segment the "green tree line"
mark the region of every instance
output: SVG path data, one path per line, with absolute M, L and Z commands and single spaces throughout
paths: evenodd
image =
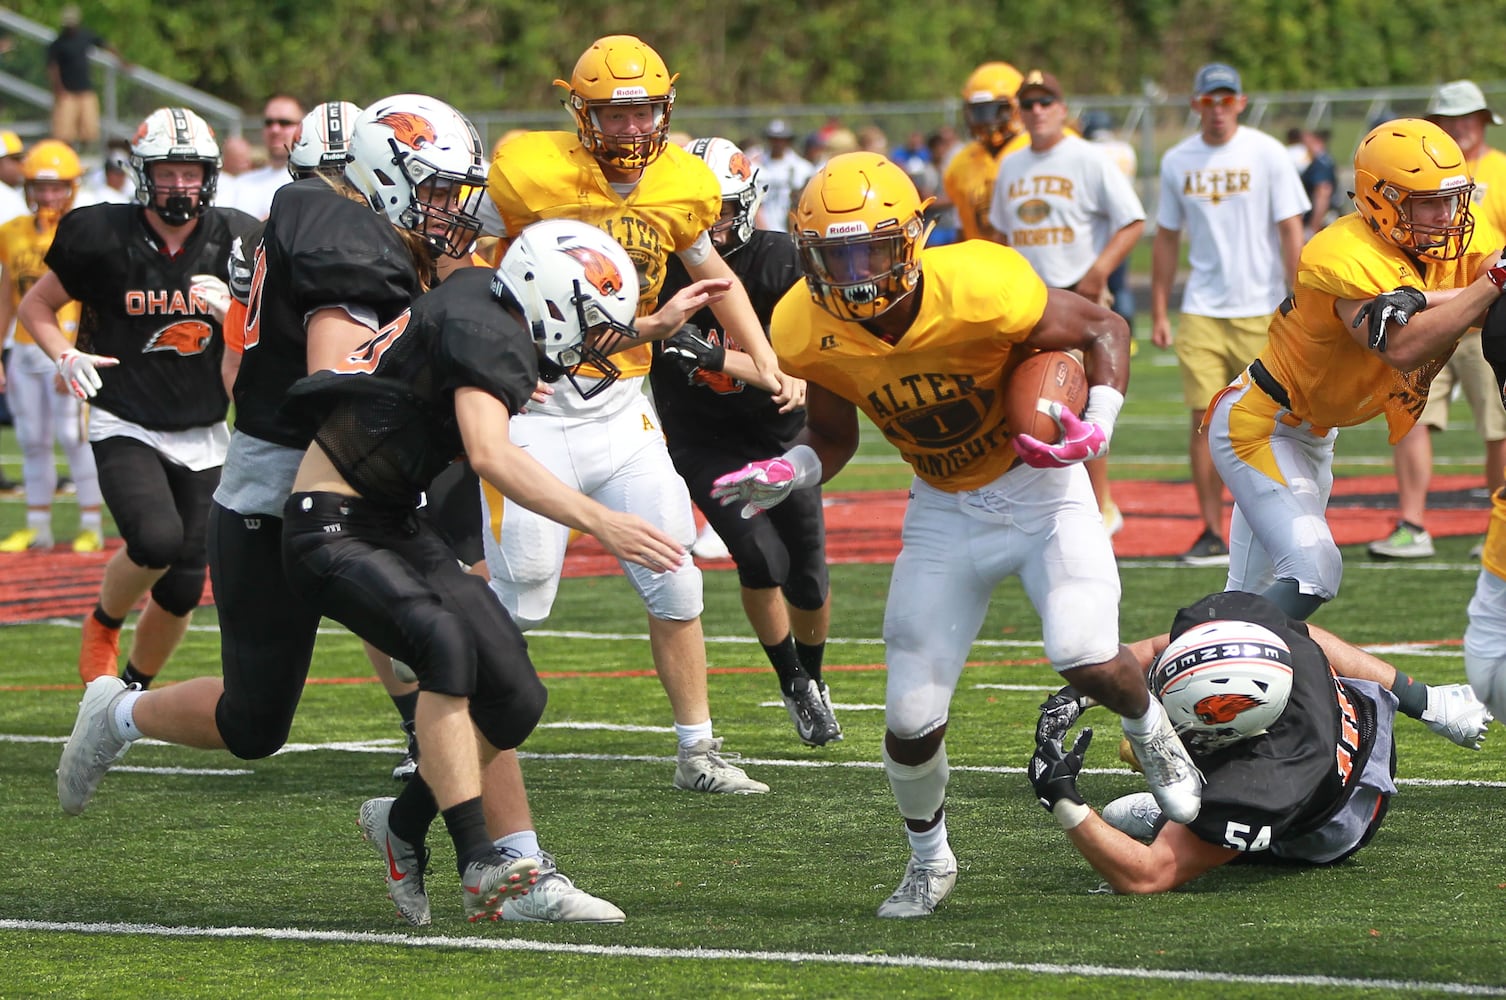
M 129 59 L 255 112 L 266 95 L 283 90 L 308 101 L 338 97 L 363 102 L 401 90 L 431 93 L 468 110 L 544 110 L 559 100 L 551 81 L 568 76 L 575 59 L 595 36 L 615 32 L 638 33 L 658 49 L 679 77 L 680 100 L 701 105 L 765 105 L 934 100 L 954 96 L 973 65 L 992 58 L 1053 71 L 1074 94 L 1137 94 L 1148 83 L 1174 94 L 1186 91 L 1197 65 L 1217 58 L 1239 67 L 1249 90 L 1293 90 L 1425 84 L 1460 76 L 1497 80 L 1506 71 L 1506 3 L 1377 5 L 1371 0 L 1105 0 L 1044 4 L 975 0 L 938 4 L 904 0 L 575 0 L 560 6 L 515 0 L 313 0 L 264 0 L 250 4 L 211 0 L 100 0 L 84 4 L 84 23 L 112 42 Z M 56 24 L 57 0 L 25 0 L 12 9 L 44 24 Z

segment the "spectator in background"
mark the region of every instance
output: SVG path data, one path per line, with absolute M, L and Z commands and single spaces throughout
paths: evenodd
M 15 131 L 0 131 L 0 225 L 20 216 L 31 214 L 24 195 L 23 143 Z
M 263 133 L 267 161 L 264 166 L 249 170 L 236 177 L 228 197 L 223 196 L 217 201 L 220 206 L 237 208 L 263 220 L 269 215 L 272 199 L 277 190 L 292 180 L 287 164 L 291 148 L 298 138 L 305 111 L 298 100 L 286 94 L 277 94 L 268 99 L 264 108 Z
M 222 145 L 222 155 L 223 165 L 216 196 L 217 205 L 235 205 L 237 200 L 237 185 L 239 178 L 254 169 L 254 158 L 250 143 L 242 135 L 234 135 L 227 138 Z
M 758 165 L 761 175 L 768 186 L 767 193 L 757 215 L 757 228 L 774 231 L 787 231 L 789 214 L 796 199 L 813 172 L 812 164 L 792 148 L 794 133 L 784 119 L 773 119 L 763 133 L 768 143 L 768 153 Z
M 925 211 L 925 219 L 933 228 L 926 246 L 938 246 L 957 242 L 960 238 L 960 225 L 955 204 L 941 180 L 960 147 L 955 130 L 950 126 L 943 126 L 927 135 L 926 143 L 930 159 L 930 170 L 935 173 L 936 183 L 931 195 L 934 199 Z
M 135 199 L 135 184 L 130 163 L 129 145 L 123 140 L 111 140 L 102 165 L 87 174 L 81 190 L 75 202 L 75 207 L 100 203 L 129 203 Z
M 1192 566 L 1228 565 L 1230 553 L 1223 536 L 1223 483 L 1210 455 L 1207 437 L 1200 429 L 1211 398 L 1257 357 L 1265 343 L 1272 316 L 1294 286 L 1302 242 L 1302 215 L 1310 207 L 1295 166 L 1278 141 L 1255 129 L 1239 126 L 1238 117 L 1247 105 L 1238 71 L 1224 63 L 1209 63 L 1196 73 L 1191 104 L 1200 119 L 1200 131 L 1172 147 L 1161 160 L 1157 227 L 1152 250 L 1151 308 L 1153 345 L 1164 348 L 1174 343 L 1168 304 L 1178 267 L 1182 229 L 1187 229 L 1190 272 L 1183 297 L 1179 330 L 1175 344 L 1190 421 L 1189 457 L 1203 530 L 1181 560 Z
M 889 142 L 887 136 L 881 127 L 875 124 L 870 124 L 861 127 L 857 133 L 858 149 L 867 152 L 872 152 L 882 156 L 889 157 Z M 902 169 L 905 164 L 901 163 Z
M 1500 387 L 1482 353 L 1480 330 L 1467 331 L 1433 380 L 1426 404 L 1416 424 L 1394 447 L 1393 458 L 1397 482 L 1400 520 L 1392 534 L 1367 546 L 1371 557 L 1397 559 L 1432 557 L 1436 550 L 1424 524 L 1433 457 L 1431 433 L 1446 430 L 1452 390 L 1457 383 L 1474 414 L 1476 429 L 1484 441 L 1485 456 L 1484 471 L 1485 485 L 1493 493 L 1503 485 L 1503 467 L 1506 463 L 1506 413 L 1500 404 Z M 1486 223 L 1497 233 L 1506 233 L 1506 154 L 1489 147 L 1484 136 L 1487 125 L 1501 125 L 1503 120 L 1490 109 L 1480 88 L 1471 80 L 1458 80 L 1439 85 L 1429 102 L 1427 118 L 1457 142 L 1475 185 L 1470 201 L 1477 229 Z
M 1303 140 L 1310 154 L 1310 162 L 1301 172 L 1302 184 L 1312 206 L 1304 216 L 1304 239 L 1310 239 L 1313 233 L 1327 224 L 1337 179 L 1336 165 L 1328 150 L 1329 132 L 1325 130 L 1303 131 Z
M 1133 186 L 1137 177 L 1138 159 L 1133 146 L 1116 135 L 1108 112 L 1099 110 L 1084 114 L 1081 121 L 1082 135 L 1105 152 Z M 1127 278 L 1128 262 L 1127 257 L 1108 277 L 1108 288 L 1113 297 L 1110 307 L 1130 324 L 1133 338 L 1135 311 L 1135 298 Z M 1135 353 L 1135 340 L 1131 340 L 1131 355 Z
M 1286 149 L 1299 173 L 1307 168 L 1311 161 L 1311 151 L 1305 141 L 1305 130 L 1300 127 L 1294 126 L 1287 129 L 1285 136 Z
M 1027 148 L 1003 158 L 993 192 L 989 222 L 999 241 L 1017 249 L 1048 287 L 1070 290 L 1106 308 L 1112 300 L 1107 284 L 1110 274 L 1124 262 L 1144 231 L 1145 211 L 1130 182 L 1098 146 L 1066 131 L 1067 107 L 1063 91 L 1055 76 L 1032 69 L 1016 92 L 1018 109 L 1031 143 Z M 1105 454 L 1085 463 L 1106 531 L 1112 536 L 1123 527 L 1123 516 L 1112 499 Z
M 100 107 L 98 95 L 94 88 L 89 58 L 92 48 L 102 48 L 127 65 L 117 50 L 96 33 L 82 25 L 81 12 L 76 4 L 67 4 L 59 13 L 60 32 L 48 46 L 46 68 L 53 95 L 51 126 L 53 136 L 77 147 L 92 145 L 99 140 Z

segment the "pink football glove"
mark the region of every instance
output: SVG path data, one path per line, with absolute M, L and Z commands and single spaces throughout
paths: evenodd
M 714 480 L 711 495 L 725 507 L 737 502 L 745 503 L 740 514 L 746 520 L 777 505 L 784 500 L 795 487 L 796 471 L 791 462 L 781 456 L 772 459 L 756 461 Z
M 1054 420 L 1061 429 L 1061 441 L 1053 446 L 1027 434 L 1017 434 L 1012 438 L 1015 449 L 1025 463 L 1036 468 L 1064 467 L 1104 456 L 1108 451 L 1109 444 L 1102 427 L 1095 423 L 1084 421 L 1054 400 L 1044 412 Z

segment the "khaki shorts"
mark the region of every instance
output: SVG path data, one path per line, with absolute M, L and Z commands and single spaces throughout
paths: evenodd
M 100 130 L 100 106 L 98 94 L 92 91 L 77 92 L 62 92 L 55 96 L 52 114 L 52 136 L 68 143 L 92 143 L 98 141 Z
M 1180 366 L 1185 400 L 1192 411 L 1204 411 L 1216 393 L 1227 385 L 1258 356 L 1266 344 L 1271 315 L 1243 318 L 1216 318 L 1183 313 L 1173 344 Z
M 1436 431 L 1447 430 L 1450 399 L 1456 386 L 1460 389 L 1474 416 L 1474 427 L 1484 441 L 1506 440 L 1506 409 L 1500 404 L 1500 390 L 1492 370 L 1483 357 L 1480 332 L 1472 330 L 1461 339 L 1453 355 L 1431 384 L 1428 400 L 1418 422 Z

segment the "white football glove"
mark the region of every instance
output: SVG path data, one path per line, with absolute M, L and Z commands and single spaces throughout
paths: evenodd
M 1491 712 L 1477 698 L 1471 686 L 1464 684 L 1428 686 L 1427 707 L 1419 718 L 1435 733 L 1463 747 L 1480 751 L 1489 723 L 1494 720 Z
M 118 358 L 84 353 L 70 348 L 59 355 L 56 362 L 57 369 L 66 386 L 79 399 L 86 400 L 96 395 L 103 384 L 98 369 L 115 366 L 120 363 Z
M 224 280 L 214 275 L 206 274 L 191 275 L 190 293 L 200 298 L 219 323 L 223 324 L 231 302 L 231 294 L 228 286 Z

